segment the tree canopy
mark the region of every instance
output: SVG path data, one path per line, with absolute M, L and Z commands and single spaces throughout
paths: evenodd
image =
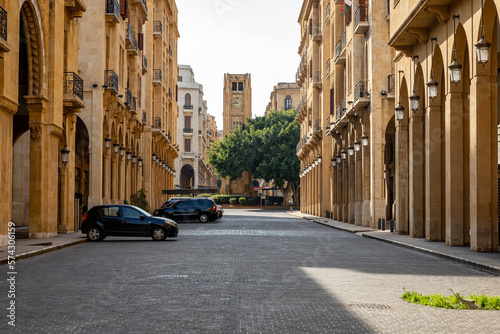
M 273 181 L 275 185 L 281 189 L 284 195 L 290 190 L 295 193 L 298 188 L 300 163 L 296 153 L 296 146 L 300 138 L 300 125 L 295 119 L 295 113 L 293 109 L 286 111 L 272 111 L 268 116 L 260 117 L 250 120 L 244 125 L 218 142 L 212 144 L 209 156 L 209 163 L 213 166 L 220 177 L 228 177 L 232 180 L 239 179 L 244 171 L 251 171 L 254 178 L 261 178 L 268 182 Z

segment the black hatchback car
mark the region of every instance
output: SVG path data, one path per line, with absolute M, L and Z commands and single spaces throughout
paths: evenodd
M 154 216 L 166 217 L 176 221 L 185 220 L 198 220 L 203 223 L 216 220 L 218 217 L 217 206 L 211 199 L 195 198 L 195 199 L 174 201 L 168 203 L 160 209 L 154 211 Z
M 100 205 L 92 208 L 84 215 L 81 226 L 82 233 L 87 235 L 88 241 L 98 241 L 102 240 L 107 236 L 139 236 L 150 237 L 156 241 L 164 240 L 167 236 L 173 238 L 178 236 L 178 226 L 176 222 L 165 218 L 155 217 L 143 210 L 137 207 L 129 205 Z

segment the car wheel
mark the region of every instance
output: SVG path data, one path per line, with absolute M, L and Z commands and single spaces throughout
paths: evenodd
M 100 228 L 96 227 L 92 227 L 88 230 L 87 235 L 87 239 L 90 241 L 100 241 L 104 239 L 104 234 Z
M 155 241 L 161 241 L 165 239 L 166 238 L 166 234 L 165 230 L 161 227 L 155 227 L 152 232 L 151 235 L 152 239 Z
M 205 213 L 201 213 L 199 217 L 199 221 L 202 223 L 206 223 L 209 219 L 208 215 Z

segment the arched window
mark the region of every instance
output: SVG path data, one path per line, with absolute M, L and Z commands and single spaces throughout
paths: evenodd
M 289 110 L 292 109 L 292 99 L 290 95 L 287 95 L 285 99 L 285 110 Z
M 192 105 L 191 100 L 191 96 L 188 92 L 185 96 L 185 104 L 186 106 L 190 106 Z

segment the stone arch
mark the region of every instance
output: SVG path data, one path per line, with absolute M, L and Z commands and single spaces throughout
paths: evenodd
M 194 169 L 190 164 L 186 164 L 181 168 L 180 175 L 180 187 L 184 189 L 193 188 L 194 186 Z
M 78 217 L 78 221 L 81 221 L 82 214 L 86 212 L 88 208 L 89 187 L 90 167 L 90 149 L 89 151 L 90 138 L 87 126 L 80 117 L 77 117 L 76 125 L 75 138 L 75 197 L 80 200 L 78 205 L 79 211 L 74 213 Z
M 393 116 L 386 125 L 385 134 L 384 161 L 385 169 L 385 190 L 386 212 L 385 216 L 387 221 L 396 219 L 395 218 L 394 206 L 395 202 L 395 189 L 394 185 L 395 181 L 395 135 L 396 131 L 395 124 L 395 116 Z
M 35 0 L 25 0 L 22 5 L 20 18 L 22 21 L 24 26 L 27 39 L 28 63 L 29 78 L 28 85 L 28 95 L 35 96 L 43 96 L 45 93 L 45 63 L 44 40 L 41 21 L 40 11 Z

